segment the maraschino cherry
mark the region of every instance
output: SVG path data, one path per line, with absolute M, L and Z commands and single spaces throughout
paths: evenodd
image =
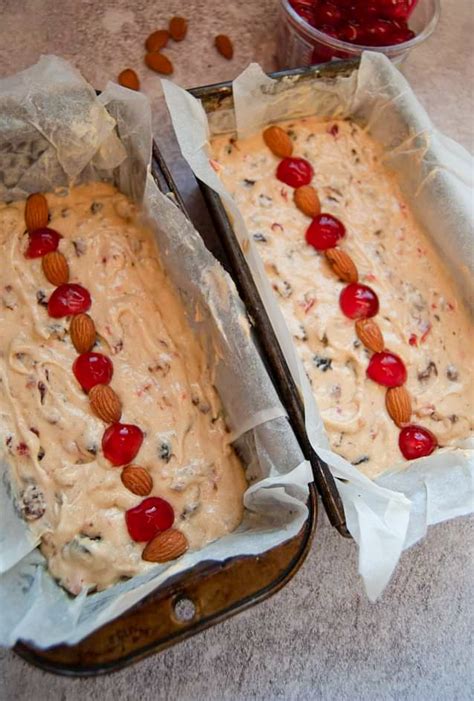
M 43 228 L 37 229 L 30 233 L 28 246 L 25 253 L 25 257 L 31 259 L 41 257 L 49 253 L 57 250 L 61 236 L 56 230 L 45 227 Z
M 427 429 L 417 425 L 405 426 L 400 432 L 399 437 L 399 447 L 403 455 L 407 460 L 411 460 L 430 455 L 436 449 L 438 444 L 435 436 Z
M 374 353 L 371 358 L 367 370 L 367 376 L 375 382 L 386 387 L 397 387 L 403 385 L 407 378 L 407 372 L 404 364 L 401 358 L 395 354 L 387 351 L 383 351 L 378 353 Z
M 306 240 L 309 245 L 320 251 L 335 247 L 341 239 L 345 236 L 346 230 L 344 225 L 335 217 L 326 213 L 324 213 L 317 216 L 313 219 L 306 232 Z
M 171 505 L 164 499 L 157 497 L 150 497 L 145 499 L 137 506 L 126 511 L 125 518 L 128 531 L 132 539 L 137 542 L 143 542 L 148 541 L 155 537 L 158 533 L 170 529 L 174 522 L 174 511 Z
M 143 433 L 137 425 L 117 423 L 107 428 L 102 439 L 102 447 L 104 455 L 114 466 L 119 466 L 127 464 L 133 461 L 139 451 L 143 441 Z
M 350 319 L 365 319 L 373 317 L 378 313 L 379 307 L 379 301 L 375 292 L 369 287 L 360 283 L 351 283 L 344 288 L 340 295 L 339 301 L 342 312 Z
M 294 188 L 307 185 L 311 182 L 314 172 L 312 166 L 306 159 L 297 157 L 288 157 L 281 160 L 277 168 L 276 177 L 282 182 Z
M 85 288 L 78 284 L 72 283 L 68 283 L 58 286 L 51 295 L 48 302 L 48 315 L 54 318 L 58 318 L 70 315 L 74 315 L 89 311 L 91 304 L 91 300 L 90 293 Z
M 84 391 L 88 392 L 93 387 L 98 384 L 109 384 L 112 378 L 113 372 L 113 366 L 111 360 L 106 356 L 100 353 L 92 352 L 87 352 L 78 356 L 74 362 L 73 367 L 73 373 Z

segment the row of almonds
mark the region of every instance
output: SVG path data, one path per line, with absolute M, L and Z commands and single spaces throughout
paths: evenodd
M 144 61 L 147 67 L 154 71 L 164 75 L 169 75 L 173 73 L 174 68 L 170 59 L 162 50 L 166 48 L 170 41 L 179 42 L 183 41 L 187 35 L 188 27 L 188 21 L 184 18 L 179 16 L 175 16 L 170 19 L 168 29 L 160 29 L 155 31 L 149 35 L 145 42 L 145 46 L 146 52 L 144 57 Z M 231 39 L 227 35 L 221 34 L 214 37 L 214 45 L 219 54 L 228 60 L 232 60 L 234 51 Z M 140 88 L 140 80 L 135 70 L 128 68 L 122 71 L 118 77 L 119 84 L 130 89 L 138 91 Z
M 277 169 L 277 178 L 288 184 L 295 186 L 293 197 L 295 206 L 313 221 L 308 230 L 306 236 L 307 241 L 324 254 L 327 261 L 338 278 L 348 284 L 341 293 L 340 302 L 343 313 L 355 320 L 355 330 L 359 339 L 367 349 L 373 353 L 366 374 L 373 380 L 386 387 L 385 403 L 387 411 L 394 423 L 402 429 L 399 438 L 399 448 L 407 459 L 412 459 L 430 454 L 437 446 L 437 439 L 432 433 L 423 427 L 410 424 L 412 413 L 412 404 L 410 395 L 405 386 L 406 370 L 403 362 L 398 356 L 386 350 L 383 336 L 379 326 L 372 317 L 378 312 L 378 298 L 372 289 L 360 284 L 358 270 L 350 255 L 338 245 L 339 241 L 335 236 L 333 243 L 326 241 L 319 246 L 307 236 L 316 222 L 322 218 L 320 200 L 316 190 L 310 183 L 313 173 L 312 166 L 304 159 L 292 158 L 293 144 L 287 133 L 278 126 L 270 126 L 262 132 L 264 141 L 273 154 L 282 160 Z M 347 302 L 347 293 L 354 293 L 354 298 L 348 302 L 355 307 L 358 302 L 357 295 L 361 292 L 366 294 L 373 309 L 359 314 L 355 308 L 352 315 L 344 307 Z M 330 215 L 326 215 L 326 220 L 341 229 L 337 237 L 342 238 L 345 234 L 345 228 L 341 222 Z M 390 377 L 388 363 L 393 363 L 394 376 Z M 305 181 L 302 185 L 296 186 L 298 180 Z M 290 177 L 282 176 L 286 171 Z M 291 167 L 295 175 L 291 176 Z
M 173 508 L 164 500 L 152 497 L 125 513 L 127 527 L 134 540 L 149 540 L 142 553 L 143 559 L 152 562 L 165 562 L 181 556 L 188 548 L 187 539 L 181 531 L 171 528 L 174 518 Z M 56 231 L 47 227 L 49 220 L 49 212 L 47 200 L 42 193 L 36 193 L 29 196 L 25 208 L 25 222 L 29 237 L 29 246 L 25 255 L 30 258 L 41 257 L 42 270 L 47 280 L 56 288 L 48 303 L 48 311 L 52 316 L 57 316 L 51 308 L 51 302 L 57 293 L 70 288 L 86 290 L 78 285 L 69 285 L 69 266 L 66 258 L 57 248 L 60 236 Z M 109 425 L 104 437 L 114 428 L 126 426 L 118 423 L 122 415 L 122 402 L 116 393 L 109 385 L 112 370 L 104 383 L 95 384 L 89 388 L 82 387 L 88 394 L 90 406 L 95 415 Z M 97 334 L 93 319 L 86 313 L 72 308 L 66 311 L 71 315 L 69 330 L 71 340 L 80 358 L 87 358 L 96 342 Z M 149 496 L 153 488 L 153 480 L 148 470 L 135 464 L 128 464 L 121 470 L 121 481 L 127 489 L 138 496 Z M 155 514 L 157 505 L 165 508 L 166 526 L 149 538 L 146 532 L 150 519 L 150 508 L 153 506 Z M 133 528 L 140 530 L 140 519 L 144 519 L 146 538 L 134 537 Z M 90 297 L 87 292 L 88 306 L 90 306 Z M 120 461 L 111 463 L 119 467 Z M 110 360 L 103 356 L 111 366 Z M 32 251 L 32 245 L 37 247 Z

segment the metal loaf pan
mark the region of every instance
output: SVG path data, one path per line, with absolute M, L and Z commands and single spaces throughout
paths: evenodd
M 231 264 L 231 272 L 240 294 L 254 322 L 254 326 L 273 378 L 305 456 L 311 463 L 315 482 L 331 524 L 345 537 L 350 537 L 346 524 L 343 506 L 333 477 L 326 463 L 316 454 L 309 441 L 305 427 L 303 402 L 286 362 L 246 261 L 232 226 L 219 195 L 203 182 L 198 181 L 227 257 Z M 292 75 L 298 82 L 317 78 L 332 78 L 343 75 L 349 75 L 359 66 L 359 61 L 340 61 L 312 67 L 287 70 L 270 74 L 270 77 L 280 80 Z M 201 101 L 204 109 L 208 114 L 224 107 L 228 110 L 233 107 L 232 82 L 218 84 L 190 89 L 190 93 Z
M 314 486 L 310 485 L 308 501 L 308 518 L 297 536 L 257 557 L 247 556 L 230 558 L 224 562 L 205 562 L 185 573 L 175 577 L 121 616 L 102 627 L 74 646 L 61 645 L 47 650 L 39 650 L 26 643 L 19 643 L 14 647 L 15 652 L 30 663 L 47 671 L 66 676 L 95 676 L 119 670 L 149 655 L 163 650 L 271 596 L 285 585 L 298 571 L 310 549 L 317 522 L 317 498 Z M 159 149 L 153 144 L 152 174 L 161 191 L 170 196 L 186 215 L 184 204 Z M 216 249 L 216 242 L 208 239 L 208 247 Z

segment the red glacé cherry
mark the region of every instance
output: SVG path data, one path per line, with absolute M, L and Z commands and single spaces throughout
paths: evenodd
M 113 366 L 111 360 L 106 356 L 100 353 L 88 352 L 78 356 L 74 362 L 73 367 L 73 372 L 77 380 L 86 393 L 93 387 L 98 384 L 109 384 L 112 378 L 113 372 Z
M 346 230 L 342 222 L 332 215 L 323 213 L 317 216 L 313 219 L 306 232 L 306 240 L 309 245 L 320 251 L 335 247 L 341 239 L 345 236 Z
M 386 387 L 397 387 L 403 385 L 407 378 L 407 372 L 404 364 L 400 357 L 388 351 L 383 351 L 378 353 L 374 353 L 369 362 L 366 373 L 368 377 L 377 383 Z
M 130 463 L 136 456 L 139 451 L 143 441 L 143 433 L 137 425 L 117 423 L 110 426 L 104 433 L 102 440 L 102 447 L 104 455 L 114 466 L 120 466 Z
M 399 437 L 399 447 L 403 455 L 407 460 L 411 460 L 430 455 L 436 449 L 438 445 L 436 437 L 427 429 L 416 425 L 405 426 L 400 432 Z
M 282 159 L 277 168 L 276 175 L 277 178 L 284 183 L 294 188 L 297 188 L 304 185 L 308 185 L 311 181 L 314 173 L 312 166 L 308 161 L 302 158 L 294 157 L 289 157 Z
M 46 227 L 35 230 L 29 234 L 29 242 L 24 256 L 31 259 L 41 257 L 50 252 L 57 251 L 58 246 L 61 235 L 55 230 Z
M 345 316 L 351 319 L 365 319 L 373 317 L 378 313 L 379 307 L 379 301 L 375 292 L 368 286 L 358 283 L 351 283 L 344 288 L 341 292 L 339 300 L 341 309 Z
M 58 286 L 51 295 L 48 302 L 48 315 L 54 318 L 59 318 L 70 315 L 74 315 L 89 311 L 91 304 L 91 300 L 90 293 L 85 288 L 78 284 L 72 283 L 68 283 Z
M 158 497 L 150 497 L 145 499 L 137 506 L 126 511 L 125 517 L 127 528 L 131 538 L 137 542 L 142 542 L 149 541 L 159 533 L 169 529 L 174 524 L 174 511 L 171 505 L 163 499 Z

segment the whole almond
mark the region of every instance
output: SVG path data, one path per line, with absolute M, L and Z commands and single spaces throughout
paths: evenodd
M 158 52 L 153 52 L 145 54 L 145 62 L 148 67 L 156 72 L 168 75 L 173 72 L 173 66 L 171 62 L 165 55 Z
M 294 201 L 297 207 L 307 216 L 313 218 L 319 215 L 321 211 L 321 207 L 319 197 L 315 188 L 310 185 L 305 185 L 295 189 L 294 194 Z
M 217 50 L 222 56 L 228 60 L 232 60 L 234 51 L 232 41 L 227 35 L 221 34 L 215 37 L 214 43 Z
M 142 555 L 142 559 L 152 562 L 165 562 L 176 559 L 183 554 L 188 548 L 188 543 L 186 537 L 181 531 L 174 529 L 169 529 L 160 533 L 149 542 L 144 549 Z
M 163 47 L 167 45 L 170 35 L 168 31 L 164 29 L 158 30 L 150 34 L 147 38 L 145 42 L 145 47 L 148 52 L 156 52 L 163 48 Z
M 116 423 L 120 420 L 122 412 L 122 404 L 119 397 L 109 385 L 99 384 L 91 388 L 89 392 L 89 399 L 92 410 L 102 420 L 107 423 Z
M 353 283 L 358 281 L 358 271 L 351 257 L 344 251 L 337 247 L 335 248 L 326 249 L 325 254 L 326 258 L 337 276 L 343 281 Z
M 129 465 L 123 469 L 121 473 L 121 480 L 125 487 L 134 494 L 141 496 L 146 496 L 151 493 L 153 486 L 153 481 L 151 476 L 145 468 L 135 465 Z
M 132 90 L 139 91 L 140 87 L 140 82 L 137 73 L 132 69 L 125 69 L 119 74 L 118 79 L 118 83 L 124 87 Z
M 69 279 L 69 269 L 67 261 L 63 254 L 58 251 L 54 251 L 46 254 L 42 257 L 42 269 L 45 276 L 50 283 L 56 286 L 67 283 Z
M 410 395 L 404 386 L 389 388 L 386 393 L 386 407 L 389 414 L 397 426 L 402 427 L 410 422 L 412 410 Z
M 47 201 L 43 194 L 39 193 L 34 193 L 27 198 L 24 215 L 27 229 L 30 232 L 40 228 L 46 227 L 48 223 L 49 213 Z
M 188 24 L 186 19 L 182 17 L 178 16 L 173 16 L 169 23 L 169 33 L 174 41 L 182 41 L 185 37 L 187 33 L 187 28 Z
M 293 145 L 291 140 L 287 133 L 284 130 L 277 126 L 270 126 L 263 131 L 263 138 L 265 143 L 272 153 L 280 158 L 285 158 L 291 156 L 293 149 Z
M 72 317 L 69 329 L 71 340 L 76 350 L 80 353 L 89 352 L 95 343 L 96 339 L 96 331 L 94 322 L 88 314 L 79 314 Z
M 382 333 L 377 323 L 372 319 L 358 319 L 355 324 L 356 332 L 359 339 L 364 345 L 367 348 L 373 352 L 378 353 L 384 351 L 384 341 Z

